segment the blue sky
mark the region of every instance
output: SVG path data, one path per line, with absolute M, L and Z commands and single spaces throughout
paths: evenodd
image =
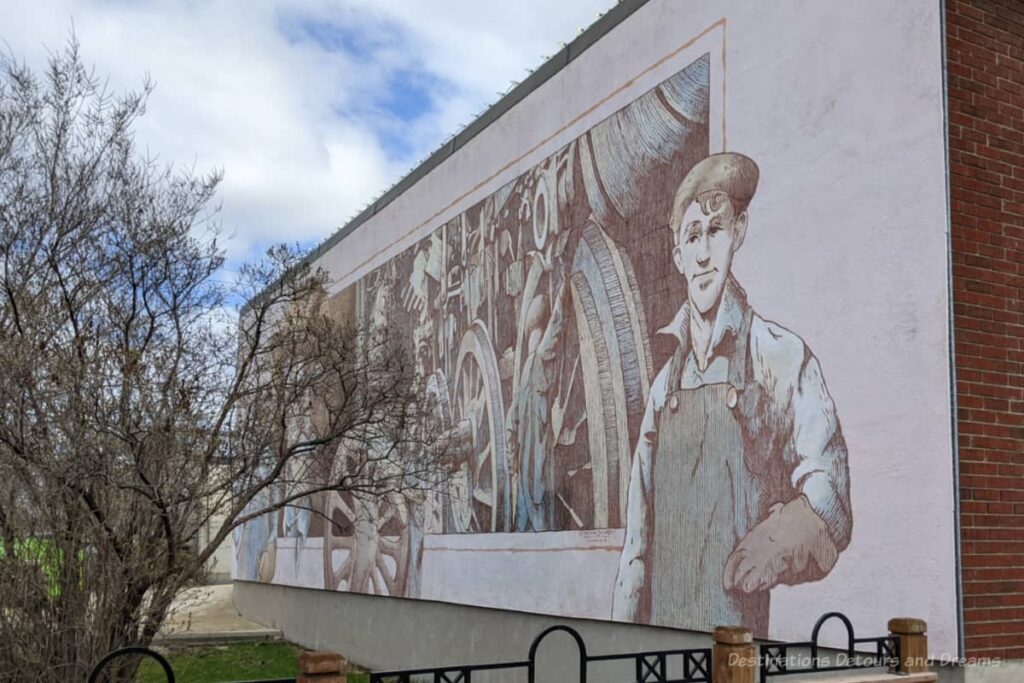
M 556 3 L 540 0 L 521 0 L 516 3 L 482 3 L 477 0 L 154 0 L 147 2 L 114 2 L 110 0 L 6 0 L 0 6 L 0 37 L 12 53 L 38 67 L 44 65 L 48 52 L 63 45 L 73 23 L 84 56 L 115 90 L 138 89 L 147 73 L 157 86 L 138 129 L 138 142 L 163 161 L 199 169 L 222 168 L 225 175 L 219 197 L 230 268 L 280 240 L 312 246 L 328 236 L 503 93 L 614 4 L 614 0 L 578 0 Z
M 371 125 L 384 151 L 390 159 L 398 161 L 406 158 L 417 150 L 419 141 L 412 138 L 412 132 L 406 125 L 437 111 L 439 104 L 459 91 L 458 84 L 446 77 L 431 72 L 415 59 L 405 65 L 399 64 L 390 69 L 385 81 L 368 90 L 365 101 L 337 111 L 339 117 L 351 119 L 365 118 Z M 357 65 L 372 70 L 375 65 L 388 61 L 413 39 L 403 26 L 395 22 L 378 20 L 351 11 L 345 23 L 315 19 L 287 12 L 278 21 L 278 28 L 292 44 L 310 43 L 327 52 L 345 54 Z M 364 30 L 371 25 L 374 30 Z

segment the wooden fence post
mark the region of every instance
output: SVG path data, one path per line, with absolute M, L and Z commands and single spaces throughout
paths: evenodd
M 888 625 L 890 635 L 898 637 L 900 654 L 898 664 L 893 670 L 897 673 L 906 674 L 928 672 L 927 624 L 924 620 L 912 618 L 894 618 L 889 620 Z
M 757 651 L 753 641 L 752 630 L 746 627 L 728 626 L 715 627 L 713 638 L 712 659 L 713 677 L 714 683 L 754 683 L 758 669 L 757 664 Z
M 346 674 L 347 662 L 340 654 L 326 651 L 307 651 L 300 653 L 298 659 L 298 675 L 295 683 L 346 683 L 347 678 Z

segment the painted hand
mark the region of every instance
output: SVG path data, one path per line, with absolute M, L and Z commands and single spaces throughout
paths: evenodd
M 778 502 L 771 507 L 768 516 L 753 528 L 740 542 L 727 560 L 723 574 L 723 584 L 726 589 L 749 593 L 769 589 L 781 583 L 792 585 L 822 578 L 832 569 L 838 557 L 838 550 L 824 522 L 809 505 L 805 497 L 801 496 L 783 505 Z

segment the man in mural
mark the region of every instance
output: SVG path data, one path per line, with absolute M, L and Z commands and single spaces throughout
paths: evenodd
M 747 625 L 763 636 L 768 629 L 769 588 L 815 580 L 827 575 L 850 539 L 851 526 L 846 444 L 817 360 L 799 336 L 753 312 L 740 285 L 731 274 L 732 258 L 743 243 L 748 223 L 747 207 L 755 192 L 759 171 L 754 161 L 740 154 L 715 154 L 694 165 L 677 190 L 669 225 L 674 237 L 673 261 L 686 282 L 687 298 L 672 323 L 661 331 L 678 337 L 679 347 L 652 384 L 634 456 L 628 495 L 626 535 L 613 597 L 613 618 L 706 630 L 718 625 Z

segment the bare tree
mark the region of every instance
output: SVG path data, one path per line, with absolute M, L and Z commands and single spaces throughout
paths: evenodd
M 242 268 L 237 282 L 225 284 L 213 203 L 220 176 L 171 170 L 137 151 L 132 128 L 144 111 L 150 84 L 137 93 L 114 96 L 82 63 L 74 38 L 40 76 L 8 56 L 0 60 L 0 538 L 0 680 L 82 680 L 91 665 L 112 648 L 150 643 L 179 590 L 200 578 L 213 551 L 241 524 L 287 505 L 318 510 L 321 492 L 343 490 L 362 497 L 413 495 L 437 482 L 442 451 L 427 436 L 411 357 L 386 334 L 326 315 L 325 277 L 304 267 L 295 248 L 278 247 L 259 263 Z M 205 546 L 196 542 L 215 510 L 224 516 Z

